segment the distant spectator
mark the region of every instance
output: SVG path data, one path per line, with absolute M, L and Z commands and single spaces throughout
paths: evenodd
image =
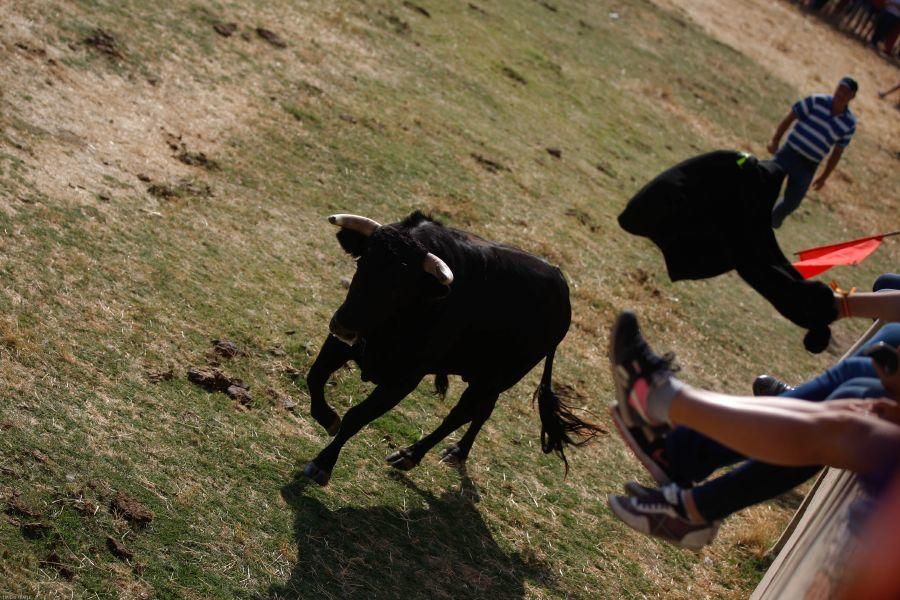
M 877 49 L 879 44 L 887 39 L 894 31 L 900 23 L 900 0 L 886 0 L 882 9 L 876 16 L 875 27 L 874 32 L 869 45 Z
M 849 103 L 855 96 L 858 89 L 858 83 L 850 77 L 843 77 L 833 95 L 817 94 L 809 96 L 795 103 L 791 110 L 779 124 L 767 148 L 774 156 L 774 160 L 784 169 L 788 176 L 784 195 L 773 208 L 772 222 L 773 228 L 779 228 L 786 217 L 800 205 L 811 184 L 814 190 L 822 189 L 856 130 L 856 119 L 849 108 Z M 782 136 L 795 121 L 797 121 L 784 146 L 778 149 Z M 818 165 L 831 152 L 823 172 L 813 181 Z

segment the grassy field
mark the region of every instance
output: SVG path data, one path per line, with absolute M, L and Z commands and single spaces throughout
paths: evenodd
M 818 357 L 803 352 L 800 332 L 732 275 L 705 282 L 670 284 L 654 246 L 620 231 L 614 219 L 630 196 L 657 171 L 699 151 L 735 147 L 761 153 L 774 125 L 799 91 L 681 16 L 643 0 L 331 1 L 13 1 L 0 4 L 0 296 L 0 504 L 0 598 L 645 598 L 746 597 L 765 568 L 762 556 L 802 497 L 797 493 L 729 520 L 712 546 L 696 555 L 635 535 L 611 516 L 604 499 L 630 478 L 647 478 L 613 433 L 569 454 L 572 472 L 540 452 L 538 417 L 530 402 L 538 370 L 503 396 L 476 444 L 465 473 L 441 466 L 432 455 L 408 475 L 390 471 L 382 457 L 436 427 L 463 386 L 454 379 L 446 402 L 424 386 L 346 445 L 328 488 L 306 487 L 297 472 L 329 439 L 308 415 L 303 376 L 326 335 L 328 318 L 344 297 L 340 279 L 354 271 L 324 217 L 348 211 L 391 223 L 420 208 L 458 227 L 544 255 L 567 273 L 573 297 L 573 325 L 557 356 L 555 377 L 612 432 L 605 410 L 613 394 L 604 358 L 608 327 L 618 310 L 635 307 L 658 347 L 677 351 L 688 382 L 745 393 L 754 375 L 769 371 L 794 382 L 830 363 L 866 323 L 835 326 L 836 348 Z M 863 126 L 828 194 L 812 195 L 779 234 L 786 251 L 872 233 L 896 223 L 897 149 Z M 212 365 L 249 384 L 252 400 L 246 405 L 188 382 L 187 369 Z M 843 285 L 866 287 L 879 272 L 897 269 L 898 245 L 887 243 L 862 267 L 834 271 Z M 370 390 L 350 367 L 337 372 L 328 397 L 342 412 Z M 125 493 L 154 514 L 144 525 L 115 503 Z M 213 353 L 211 339 L 231 339 L 243 352 L 230 358 Z

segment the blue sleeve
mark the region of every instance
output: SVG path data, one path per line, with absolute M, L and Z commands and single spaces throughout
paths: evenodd
M 837 138 L 836 145 L 842 148 L 846 148 L 849 144 L 855 132 L 855 128 L 849 131 L 838 139 Z
M 792 107 L 793 113 L 798 117 L 805 117 L 809 114 L 812 109 L 813 104 L 813 100 L 812 95 L 796 102 Z

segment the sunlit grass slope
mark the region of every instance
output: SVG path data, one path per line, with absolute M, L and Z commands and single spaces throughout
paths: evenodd
M 309 488 L 294 477 L 328 438 L 308 416 L 303 376 L 326 334 L 328 319 L 345 293 L 339 281 L 354 271 L 324 218 L 332 212 L 355 212 L 389 223 L 419 208 L 455 226 L 538 253 L 562 267 L 570 281 L 575 319 L 557 357 L 556 379 L 605 427 L 612 386 L 604 360 L 608 326 L 619 309 L 636 308 L 657 345 L 678 352 L 686 381 L 745 393 L 753 376 L 764 370 L 795 381 L 834 360 L 835 353 L 807 356 L 798 331 L 734 277 L 672 285 L 656 248 L 619 230 L 614 218 L 631 195 L 658 170 L 701 151 L 734 147 L 759 152 L 787 103 L 800 93 L 683 19 L 645 1 L 505 0 L 158 2 L 81 0 L 0 4 L 0 126 L 0 503 L 0 596 L 164 598 L 640 598 L 745 597 L 765 567 L 759 559 L 797 503 L 797 494 L 729 521 L 713 547 L 694 555 L 634 534 L 611 516 L 604 499 L 629 478 L 647 478 L 613 433 L 570 453 L 571 473 L 539 451 L 539 420 L 530 403 L 536 372 L 504 396 L 473 450 L 466 474 L 441 466 L 432 455 L 407 476 L 390 472 L 382 457 L 436 427 L 463 387 L 454 380 L 446 402 L 425 386 L 346 445 L 329 488 Z M 844 166 L 852 212 L 809 200 L 780 235 L 787 251 L 866 233 L 895 208 L 883 190 L 897 189 L 896 162 L 863 127 Z M 190 384 L 186 371 L 211 364 L 251 386 L 248 406 Z M 836 272 L 844 284 L 864 286 L 897 263 L 897 247 L 888 244 L 862 268 Z M 338 371 L 327 393 L 341 412 L 370 391 L 351 368 Z M 139 500 L 155 516 L 139 527 L 110 506 L 119 491 Z M 226 338 L 244 352 L 230 359 L 211 353 L 211 340 Z M 865 324 L 837 327 L 837 339 L 847 343 Z M 124 545 L 133 557 L 117 558 L 108 537 Z

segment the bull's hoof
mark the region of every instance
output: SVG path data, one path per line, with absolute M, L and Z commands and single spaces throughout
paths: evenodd
M 304 468 L 303 473 L 305 476 L 321 486 L 327 485 L 330 479 L 331 473 L 327 471 L 323 470 L 316 466 L 314 462 L 310 461 Z
M 342 420 L 336 413 L 334 419 L 331 425 L 327 429 L 327 433 L 331 436 L 335 436 L 340 429 Z
M 410 470 L 418 465 L 419 461 L 415 459 L 407 449 L 402 448 L 386 457 L 386 461 L 393 467 L 400 470 L 406 471 Z
M 460 467 L 465 463 L 467 456 L 463 452 L 458 445 L 454 443 L 443 449 L 440 453 L 440 462 L 447 465 Z

